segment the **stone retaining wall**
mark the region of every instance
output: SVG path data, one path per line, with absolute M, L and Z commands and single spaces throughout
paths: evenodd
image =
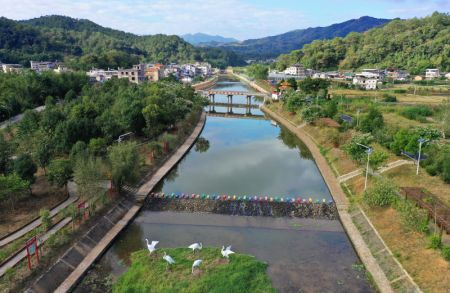
M 302 203 L 280 202 L 261 202 L 237 200 L 233 201 L 193 199 L 183 199 L 155 198 L 147 197 L 144 204 L 144 208 L 153 211 L 171 211 L 196 212 L 205 212 L 221 214 L 249 216 L 294 217 L 335 220 L 339 217 L 335 203 Z

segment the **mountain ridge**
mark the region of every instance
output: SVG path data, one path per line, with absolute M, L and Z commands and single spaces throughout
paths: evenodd
M 203 45 L 211 43 L 218 44 L 227 43 L 238 42 L 238 40 L 234 38 L 219 36 L 221 35 L 213 35 L 202 33 L 196 33 L 192 34 L 186 34 L 179 36 L 189 43 L 193 45 Z

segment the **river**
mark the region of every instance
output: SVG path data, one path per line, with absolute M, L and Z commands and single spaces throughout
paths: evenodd
M 339 221 L 304 219 L 233 216 L 168 212 L 153 212 L 143 209 L 133 222 L 123 231 L 76 291 L 95 291 L 92 284 L 106 276 L 112 276 L 113 280 L 127 269 L 131 252 L 145 248 L 145 238 L 160 241 L 159 248 L 186 246 L 195 242 L 201 242 L 206 246 L 232 245 L 234 251 L 253 255 L 269 264 L 268 273 L 275 288 L 282 292 L 372 292 L 358 258 Z M 324 181 L 310 153 L 304 144 L 286 130 L 275 125 L 269 120 L 236 118 L 208 117 L 201 136 L 209 141 L 209 148 L 200 150 L 194 147 L 158 186 L 157 191 L 181 193 L 244 195 L 258 195 L 296 197 L 328 200 L 332 198 Z M 226 80 L 218 83 L 214 88 L 238 91 L 249 91 L 241 82 Z M 245 97 L 234 99 L 236 103 L 245 103 Z M 262 115 L 259 109 L 252 109 L 252 115 Z M 226 108 L 215 107 L 216 112 L 226 112 Z M 225 102 L 227 97 L 216 97 L 216 101 Z

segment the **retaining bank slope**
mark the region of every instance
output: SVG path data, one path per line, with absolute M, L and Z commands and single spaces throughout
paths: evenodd
M 313 156 L 316 163 L 335 201 L 340 219 L 358 255 L 366 268 L 371 274 L 380 291 L 383 292 L 393 292 L 393 290 L 388 279 L 383 271 L 370 251 L 358 229 L 354 224 L 348 211 L 349 202 L 345 194 L 337 180 L 333 172 L 325 159 L 321 154 L 319 149 L 311 138 L 302 128 L 298 128 L 286 119 L 262 105 L 261 110 L 295 134 L 308 148 Z

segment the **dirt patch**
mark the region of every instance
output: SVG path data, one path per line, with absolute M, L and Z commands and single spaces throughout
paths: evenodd
M 33 220 L 34 218 L 38 217 L 40 209 L 50 209 L 67 198 L 64 188 L 59 188 L 52 186 L 42 174 L 38 174 L 35 182 L 32 187 L 32 195 L 16 203 L 14 210 L 11 210 L 8 204 L 1 205 L 2 211 L 0 214 L 0 237 L 12 232 Z

